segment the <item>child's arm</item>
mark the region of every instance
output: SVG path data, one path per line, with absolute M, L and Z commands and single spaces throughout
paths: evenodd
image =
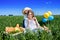
M 29 29 L 29 20 L 27 20 L 27 26 Z
M 40 25 L 37 20 L 35 16 L 34 19 L 35 22 L 37 27 L 43 30 L 44 30 L 44 28 L 40 26 Z
M 29 27 L 29 23 L 28 19 L 25 19 L 24 24 L 26 29 L 27 28 Z
M 37 27 L 39 27 L 40 26 L 36 18 L 37 17 L 33 17 L 33 18 L 35 22 Z

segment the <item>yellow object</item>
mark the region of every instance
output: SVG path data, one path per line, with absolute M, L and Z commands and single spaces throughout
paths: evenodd
M 20 28 L 18 23 L 16 26 L 17 27 L 6 27 L 5 29 L 6 33 L 17 32 L 15 31 L 20 32 L 22 32 L 20 33 L 24 32 L 25 28 L 21 27 Z
M 52 14 L 52 12 L 50 11 L 48 11 L 49 16 L 53 15 Z
M 15 26 L 15 31 L 20 31 L 20 29 L 16 27 Z
M 47 14 L 46 12 L 44 15 L 45 18 L 48 18 L 49 16 L 48 12 Z
M 24 30 L 25 29 L 21 27 L 17 28 L 19 27 L 15 27 L 15 31 L 23 32 Z

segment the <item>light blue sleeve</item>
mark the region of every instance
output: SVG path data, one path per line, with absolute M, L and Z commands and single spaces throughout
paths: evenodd
M 24 19 L 28 18 L 27 17 L 27 15 L 24 15 Z
M 26 18 L 24 22 L 25 28 L 27 28 L 28 22 L 28 20 Z

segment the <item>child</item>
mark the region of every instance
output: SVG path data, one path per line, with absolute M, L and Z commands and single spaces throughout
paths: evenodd
M 48 30 L 48 28 L 46 26 L 42 27 L 40 26 L 36 18 L 35 16 L 34 18 L 34 13 L 32 11 L 29 11 L 28 15 L 27 13 L 27 19 L 25 19 L 24 25 L 25 23 L 25 28 L 27 28 L 31 30 L 34 30 L 40 28 L 42 30 Z
M 35 16 L 34 18 L 34 14 L 31 10 L 27 15 L 27 19 L 25 19 L 25 27 L 30 29 L 33 30 L 39 27 L 40 27 L 40 26 L 36 18 Z M 42 27 L 41 26 L 41 28 L 42 28 Z
M 32 9 L 28 7 L 24 8 L 22 12 L 23 12 L 24 17 L 23 24 L 24 29 L 25 27 L 24 22 L 26 18 L 27 20 L 27 17 L 28 11 L 32 11 Z

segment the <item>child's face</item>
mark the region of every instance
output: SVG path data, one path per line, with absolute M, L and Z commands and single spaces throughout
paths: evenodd
M 29 19 L 32 19 L 33 17 L 32 13 L 29 13 L 28 16 Z

